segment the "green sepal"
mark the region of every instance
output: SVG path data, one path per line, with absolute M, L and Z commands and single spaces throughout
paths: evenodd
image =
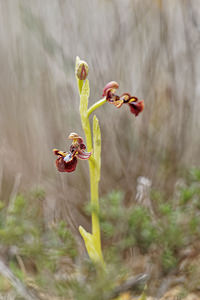
M 80 96 L 81 94 L 84 81 L 79 79 L 76 74 L 77 74 L 77 70 L 80 60 L 79 56 L 76 57 L 75 70 L 75 74 L 77 81 L 77 83 Z

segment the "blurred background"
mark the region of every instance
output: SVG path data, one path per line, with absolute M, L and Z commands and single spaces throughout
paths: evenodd
M 137 117 L 130 113 L 128 107 L 124 106 L 119 110 L 107 103 L 96 112 L 99 119 L 102 133 L 102 175 L 100 185 L 100 196 L 103 197 L 113 190 L 123 191 L 125 202 L 129 204 L 135 202 L 137 178 L 143 175 L 150 180 L 154 189 L 161 189 L 166 196 L 170 197 L 176 183 L 186 170 L 200 164 L 200 117 L 200 83 L 200 8 L 198 0 L 189 1 L 185 0 L 164 1 L 160 0 L 86 0 L 82 1 L 56 0 L 31 1 L 15 0 L 0 0 L 0 199 L 6 205 L 18 194 L 37 188 L 44 190 L 45 194 L 40 203 L 46 226 L 64 218 L 81 243 L 77 229 L 80 224 L 89 229 L 90 220 L 86 215 L 82 206 L 89 200 L 89 172 L 87 162 L 79 161 L 76 171 L 70 174 L 58 173 L 55 167 L 55 157 L 52 152 L 53 148 L 68 150 L 70 143 L 66 138 L 72 131 L 84 136 L 79 115 L 79 98 L 74 73 L 75 59 L 76 55 L 88 62 L 91 94 L 90 105 L 101 98 L 103 88 L 107 82 L 114 80 L 119 83 L 119 94 L 127 92 L 145 101 L 145 110 Z

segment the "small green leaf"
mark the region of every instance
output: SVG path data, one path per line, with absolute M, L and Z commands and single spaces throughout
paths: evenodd
M 98 243 L 96 241 L 96 237 L 86 231 L 82 226 L 79 226 L 79 231 L 85 243 L 85 246 L 87 250 L 89 256 L 94 263 L 99 263 L 103 265 L 103 259 L 101 255 L 100 248 L 99 250 Z
M 100 180 L 100 176 L 101 160 L 101 133 L 98 119 L 97 119 L 96 115 L 94 115 L 93 120 L 93 138 L 94 152 L 94 156 L 96 164 L 96 176 L 98 181 Z

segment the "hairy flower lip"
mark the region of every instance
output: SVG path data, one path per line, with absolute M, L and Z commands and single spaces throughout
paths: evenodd
M 66 162 L 62 156 L 61 156 L 57 158 L 56 162 L 56 166 L 59 172 L 73 172 L 76 168 L 77 163 L 77 159 L 75 155 L 73 158 Z
M 139 113 L 143 111 L 144 107 L 144 100 L 139 100 L 141 101 L 133 101 L 128 103 L 128 104 L 130 108 L 131 113 L 132 113 L 136 116 L 138 116 Z
M 110 90 L 113 94 L 119 87 L 119 84 L 115 81 L 110 81 L 110 82 L 106 84 L 103 90 L 103 92 L 102 97 L 108 96 L 107 95 L 107 94 Z

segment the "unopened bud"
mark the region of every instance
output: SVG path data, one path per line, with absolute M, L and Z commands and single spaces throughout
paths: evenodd
M 85 80 L 87 77 L 89 69 L 88 65 L 85 61 L 81 60 L 80 60 L 77 67 L 76 72 L 76 76 L 77 76 L 79 80 Z

